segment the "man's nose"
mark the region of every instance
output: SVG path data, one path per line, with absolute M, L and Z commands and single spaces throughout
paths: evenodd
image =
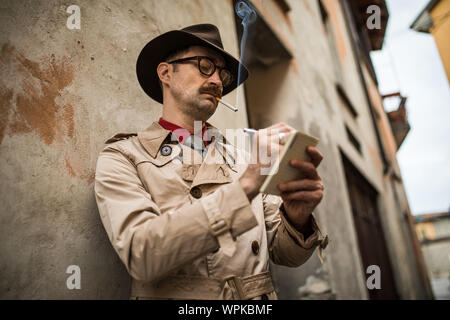
M 222 88 L 222 82 L 219 75 L 219 71 L 217 68 L 214 73 L 208 79 L 210 83 L 213 83 L 219 87 Z

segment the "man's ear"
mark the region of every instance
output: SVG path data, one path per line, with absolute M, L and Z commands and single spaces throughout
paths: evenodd
M 170 81 L 170 75 L 169 68 L 169 64 L 165 62 L 161 62 L 158 66 L 157 68 L 157 72 L 159 79 L 162 83 L 168 84 Z

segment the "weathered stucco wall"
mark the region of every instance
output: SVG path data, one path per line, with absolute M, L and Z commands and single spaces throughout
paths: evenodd
M 138 54 L 147 41 L 164 31 L 202 22 L 215 23 L 222 30 L 234 30 L 222 33 L 222 39 L 226 48 L 236 55 L 238 48 L 231 4 L 227 1 L 76 1 L 81 9 L 81 30 L 69 30 L 66 26 L 68 1 L 2 1 L 0 5 L 0 29 L 1 67 L 0 92 L 0 213 L 0 298 L 128 298 L 129 282 L 127 273 L 110 245 L 98 215 L 93 192 L 94 170 L 97 156 L 107 138 L 118 132 L 134 132 L 144 129 L 161 115 L 161 107 L 146 96 L 139 86 L 135 73 L 135 65 Z M 222 127 L 242 127 L 246 125 L 245 108 L 236 114 L 220 106 L 213 122 Z M 81 290 L 68 290 L 66 286 L 66 267 L 77 264 L 81 270 Z
M 110 244 L 99 218 L 94 198 L 93 185 L 95 162 L 105 140 L 117 132 L 134 132 L 145 128 L 161 115 L 161 107 L 147 97 L 139 87 L 135 74 L 135 62 L 142 47 L 152 38 L 166 31 L 197 23 L 214 23 L 220 28 L 225 48 L 238 57 L 238 44 L 231 0 L 111 1 L 78 1 L 81 11 L 81 30 L 70 30 L 66 27 L 68 2 L 60 1 L 1 1 L 0 10 L 0 69 L 0 202 L 0 298 L 98 298 L 127 299 L 129 292 L 129 277 Z M 281 298 L 298 298 L 307 291 L 306 280 L 319 282 L 324 289 L 320 297 L 344 299 L 363 299 L 368 297 L 365 285 L 366 276 L 362 267 L 340 153 L 344 153 L 377 189 L 380 194 L 384 194 L 379 152 L 373 127 L 355 65 L 344 20 L 337 1 L 324 1 L 335 29 L 338 56 L 343 71 L 338 74 L 323 27 L 317 0 L 288 1 L 291 11 L 286 16 L 272 0 L 254 0 L 254 4 L 294 57 L 283 69 L 279 91 L 273 99 L 274 108 L 258 115 L 257 107 L 251 111 L 269 124 L 281 121 L 321 138 L 319 149 L 325 156 L 319 170 L 326 187 L 324 199 L 315 212 L 324 233 L 329 234 L 331 241 L 325 252 L 325 264 L 321 267 L 316 255 L 299 269 L 272 266 Z M 246 109 L 235 114 L 222 106 L 210 121 L 221 129 L 247 126 Z M 341 105 L 335 89 L 337 78 L 344 83 L 359 114 L 358 120 L 351 119 Z M 81 269 L 81 290 L 68 290 L 66 286 L 66 267 L 77 264 Z M 344 121 L 356 132 L 362 144 L 362 157 L 349 143 L 345 132 Z M 409 288 L 405 283 L 408 277 L 399 279 L 399 285 Z M 405 244 L 400 241 L 389 245 L 401 247 Z M 234 93 L 225 99 L 234 102 Z

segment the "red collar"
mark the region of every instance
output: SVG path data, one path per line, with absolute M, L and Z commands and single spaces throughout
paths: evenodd
M 166 120 L 161 117 L 158 122 L 164 129 L 169 130 L 174 133 L 177 137 L 180 143 L 184 143 L 182 142 L 188 137 L 194 133 L 175 124 Z M 207 129 L 205 125 L 203 125 L 202 132 L 202 138 L 206 147 L 209 143 L 207 133 L 206 131 Z

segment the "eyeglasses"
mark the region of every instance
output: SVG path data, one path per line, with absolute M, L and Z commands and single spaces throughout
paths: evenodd
M 214 63 L 212 59 L 206 56 L 195 56 L 174 60 L 166 63 L 172 64 L 175 63 L 181 63 L 187 61 L 193 60 L 197 60 L 198 68 L 200 72 L 204 75 L 209 77 L 209 76 L 213 75 L 217 68 L 219 71 L 219 76 L 222 82 L 223 87 L 227 87 L 232 83 L 233 79 L 231 72 L 227 69 L 223 67 L 218 66 Z

